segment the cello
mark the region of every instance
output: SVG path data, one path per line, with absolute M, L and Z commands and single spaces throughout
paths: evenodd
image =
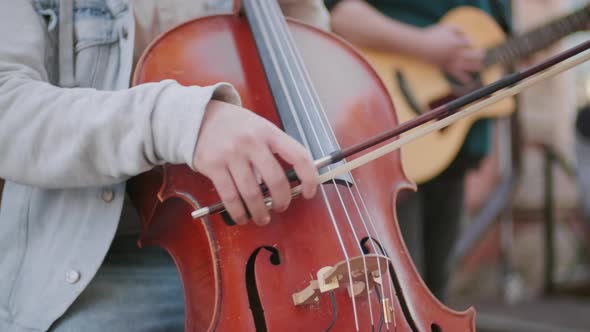
M 405 247 L 395 220 L 395 199 L 401 189 L 414 187 L 405 177 L 398 153 L 391 153 L 364 166 L 342 174 L 320 185 L 316 197 L 308 201 L 294 200 L 283 214 L 271 214 L 273 221 L 263 228 L 255 225 L 236 226 L 228 219 L 217 213 L 193 221 L 192 210 L 216 203 L 219 199 L 211 182 L 183 165 L 165 165 L 131 179 L 128 188 L 129 194 L 140 215 L 142 226 L 139 244 L 160 246 L 170 254 L 178 269 L 185 296 L 185 331 L 429 331 L 475 331 L 475 311 L 455 312 L 436 300 L 420 278 Z M 320 159 L 339 149 L 373 137 L 398 125 L 394 108 L 385 88 L 372 68 L 348 43 L 328 33 L 284 17 L 274 0 L 243 0 L 245 17 L 237 14 L 213 16 L 186 22 L 164 33 L 149 46 L 136 67 L 134 85 L 172 78 L 185 85 L 208 85 L 222 81 L 230 82 L 239 91 L 244 106 L 278 125 L 308 148 L 315 159 Z M 324 174 L 345 163 L 341 161 L 323 170 Z

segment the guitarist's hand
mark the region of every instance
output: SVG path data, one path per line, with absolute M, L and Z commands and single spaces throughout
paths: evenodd
M 429 27 L 422 30 L 423 36 L 421 40 L 423 46 L 421 54 L 424 59 L 440 67 L 447 72 L 460 81 L 466 84 L 471 82 L 472 78 L 469 74 L 473 72 L 477 72 L 481 70 L 483 66 L 483 59 L 484 53 L 480 50 L 473 49 L 469 40 L 464 36 L 460 30 L 452 26 L 446 25 L 438 24 Z

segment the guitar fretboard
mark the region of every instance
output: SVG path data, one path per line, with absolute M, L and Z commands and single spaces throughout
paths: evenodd
M 484 60 L 485 67 L 497 64 L 509 64 L 533 53 L 541 50 L 556 42 L 567 35 L 582 29 L 590 22 L 590 5 L 587 5 L 570 14 L 552 21 L 544 25 L 522 35 L 514 37 L 503 43 L 487 50 Z

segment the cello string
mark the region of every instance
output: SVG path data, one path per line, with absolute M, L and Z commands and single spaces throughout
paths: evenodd
M 291 95 L 286 85 L 285 80 L 278 64 L 277 55 L 271 43 L 266 29 L 262 28 L 261 30 L 263 41 L 266 45 L 272 62 L 278 76 L 279 81 L 286 95 L 290 110 L 297 122 L 298 120 L 297 114 L 295 111 Z M 326 207 L 328 211 L 342 250 L 346 260 L 349 277 L 352 281 L 352 270 L 350 264 L 350 259 L 341 234 L 335 218 L 333 210 L 328 199 L 324 188 L 320 184 L 320 187 Z M 260 22 L 264 25 L 265 21 L 261 19 L 262 15 L 260 7 L 266 7 L 261 5 L 255 0 L 250 1 L 253 10 L 251 14 Z M 311 148 L 299 123 L 298 124 L 298 129 L 303 140 L 308 149 Z M 355 322 L 358 331 L 358 316 L 354 296 L 352 297 Z M 269 31 L 273 31 L 273 27 L 271 26 Z M 269 4 L 277 6 L 274 2 Z
M 283 36 L 277 36 L 277 40 L 284 40 L 286 45 L 287 51 L 281 50 L 284 55 L 300 55 L 298 51 L 294 46 L 293 38 L 287 28 L 286 22 L 282 18 L 279 8 L 276 6 L 271 8 L 275 13 L 266 12 L 268 16 L 273 17 L 279 32 Z M 352 223 L 352 219 L 344 202 L 343 197 L 340 191 L 340 186 L 333 182 L 335 188 L 356 242 L 363 261 L 365 271 L 367 271 L 366 257 L 360 244 L 361 242 Z M 301 68 L 302 64 L 297 62 L 297 58 L 292 58 L 293 66 L 301 77 L 306 83 L 302 88 L 313 104 L 312 110 L 318 113 L 321 109 L 321 105 L 314 98 L 310 90 L 314 90 L 310 80 L 306 80 Z M 369 276 L 365 272 L 365 283 L 367 291 L 367 295 L 369 306 L 369 310 L 371 325 L 375 326 L 373 315 L 371 296 L 369 285 Z M 370 234 L 365 221 L 354 196 L 350 190 L 349 186 L 347 186 L 351 197 L 367 234 Z M 309 116 L 309 112 L 305 109 L 305 114 L 309 123 L 313 123 Z M 312 128 L 316 141 L 320 142 L 314 126 Z M 330 133 L 325 128 L 322 122 L 322 128 L 325 134 L 329 137 Z M 333 131 L 330 132 L 339 149 L 339 147 Z M 381 261 L 377 260 L 379 274 L 381 270 Z M 289 67 L 291 78 L 295 77 Z M 320 150 L 325 154 L 324 148 L 320 145 Z M 324 118 L 327 122 L 327 118 L 324 115 Z M 302 99 L 299 100 L 303 103 Z M 349 175 L 353 178 L 352 174 Z
M 312 88 L 311 81 L 309 73 L 304 65 L 300 54 L 294 46 L 295 42 L 294 42 L 292 34 L 288 33 L 286 25 L 279 25 L 279 27 L 288 41 L 287 44 L 290 49 L 289 53 L 294 55 L 297 62 L 296 68 L 301 76 L 308 82 L 306 91 L 314 104 L 315 108 L 319 111 L 321 116 L 323 116 L 325 121 L 329 124 L 326 113 L 321 104 L 316 90 Z M 376 230 L 375 224 L 368 210 L 367 206 L 354 177 L 352 173 L 348 172 L 353 181 L 353 185 L 363 207 L 363 211 L 369 220 L 371 227 L 379 242 L 383 243 L 379 234 Z M 347 187 L 364 226 L 367 234 L 371 234 L 358 205 L 357 200 L 349 187 Z M 393 303 L 394 296 L 393 291 L 395 291 L 389 269 L 386 269 L 389 292 Z M 375 253 L 378 253 L 374 238 L 370 236 L 369 238 L 372 246 Z M 379 275 L 382 278 L 381 273 L 380 260 L 377 260 Z M 336 137 L 332 127 L 328 125 L 330 132 L 333 137 Z M 323 122 L 320 122 L 324 131 L 328 134 Z
M 393 321 L 394 329 L 397 330 L 395 318 L 395 305 L 397 297 L 396 291 L 394 286 L 393 281 L 389 267 L 387 265 L 386 270 L 387 283 L 391 300 Z M 358 195 L 364 210 L 364 211 L 368 218 L 373 231 L 376 236 L 379 243 L 383 243 L 379 232 L 377 232 L 376 228 L 371 215 L 369 212 L 358 186 L 353 179 L 353 186 L 355 186 L 357 194 Z M 371 243 L 373 247 L 375 252 L 378 252 L 375 245 L 373 237 L 369 237 Z M 381 298 L 382 310 L 387 310 L 388 308 L 383 307 L 385 299 L 385 292 L 383 298 Z M 383 277 L 381 274 L 381 268 L 378 264 L 379 273 L 379 277 L 381 277 L 381 282 L 384 283 Z M 387 330 L 389 330 L 389 322 L 385 322 Z M 388 257 L 384 251 L 382 254 L 387 257 Z M 384 287 L 386 285 L 382 284 L 382 287 Z M 367 231 L 368 235 L 370 233 Z M 383 313 L 384 315 L 387 313 Z
M 297 82 L 290 67 L 290 64 L 286 55 L 282 48 L 280 43 L 281 39 L 277 35 L 273 35 L 283 56 L 287 61 L 285 66 L 293 82 Z M 309 116 L 307 108 L 308 104 L 303 101 L 302 95 L 297 85 L 295 85 L 295 90 L 298 96 L 302 107 L 310 124 Z M 356 309 L 355 298 L 352 296 L 353 308 L 355 316 L 355 321 L 358 331 L 358 321 Z M 349 277 L 350 280 L 352 280 L 352 271 L 350 265 L 350 260 L 347 255 L 346 259 Z M 275 3 L 275 7 L 271 7 L 276 9 L 278 13 L 275 13 L 275 18 L 279 18 L 283 15 L 278 11 L 278 7 Z M 312 125 L 313 134 L 317 142 L 319 143 L 320 141 L 315 130 Z M 334 219 L 333 223 L 335 227 L 338 231 L 340 233 L 338 225 L 335 222 L 335 217 L 331 217 Z M 344 207 L 343 201 L 341 196 L 338 192 L 341 205 Z M 320 149 L 322 154 L 325 154 L 325 152 L 320 144 L 318 144 Z M 332 180 L 334 187 L 338 190 L 335 180 Z M 350 216 L 348 215 L 348 211 L 344 210 L 347 215 L 347 219 L 350 221 Z M 271 26 L 269 31 L 273 32 L 276 30 Z M 330 213 L 333 216 L 332 208 L 329 206 Z M 266 16 L 273 17 L 273 15 L 269 15 L 268 11 Z M 366 262 L 364 259 L 363 262 L 366 267 Z M 298 117 L 298 114 L 295 113 L 294 116 Z M 330 205 L 329 201 L 326 201 L 328 205 Z M 272 25 L 270 21 L 268 23 Z M 352 287 L 351 292 L 352 294 Z
M 284 21 L 281 22 L 282 15 L 277 5 L 271 8 L 279 13 L 272 13 L 266 12 L 266 14 L 274 19 L 279 32 L 282 36 L 277 35 L 276 39 L 285 41 L 287 52 L 279 45 L 281 53 L 286 56 L 296 54 L 298 54 L 297 49 L 288 41 L 292 41 L 292 37 Z M 340 191 L 340 186 L 333 180 L 333 184 L 351 229 L 360 253 L 363 258 L 364 269 L 367 270 L 366 258 L 360 243 L 359 238 L 352 224 L 352 219 L 344 201 L 343 196 Z M 310 91 L 313 87 L 310 81 L 306 81 L 299 64 L 295 58 L 291 57 L 291 64 L 306 83 L 302 88 L 313 104 L 310 108 L 318 114 L 319 109 Z M 367 293 L 369 304 L 369 309 L 371 317 L 371 323 L 374 325 L 372 305 L 369 291 L 367 289 Z M 309 112 L 306 107 L 304 111 L 309 124 L 313 123 L 309 115 Z M 316 129 L 312 126 L 312 131 L 317 142 L 320 142 Z M 363 217 L 355 201 L 356 210 L 360 217 Z M 365 282 L 368 287 L 369 284 L 368 275 L 365 274 Z M 295 76 L 289 67 L 290 76 L 295 80 Z M 327 153 L 320 144 L 320 149 L 323 154 Z M 334 135 L 332 135 L 338 147 L 340 147 Z M 325 135 L 331 135 L 323 128 Z M 300 100 L 303 104 L 302 96 L 300 94 Z M 365 229 L 368 234 L 368 230 L 365 224 Z M 376 263 L 380 264 L 379 259 Z
M 270 26 L 271 35 L 275 40 L 281 55 L 286 61 L 286 68 L 291 80 L 297 82 L 291 66 L 296 65 L 292 57 L 290 62 L 288 55 L 293 53 L 285 52 L 285 47 L 281 45 L 281 41 L 289 41 L 289 38 L 283 38 L 274 32 L 278 31 L 283 33 L 286 29 L 286 23 L 278 7 L 275 2 L 270 8 L 273 12 L 262 9 L 263 13 L 276 21 L 266 21 Z M 353 233 L 357 245 L 362 255 L 365 271 L 367 270 L 366 259 L 360 246 L 360 242 L 352 224 L 352 220 L 344 202 L 343 198 L 339 190 L 339 185 L 332 179 L 332 183 L 338 195 L 339 200 Z M 326 153 L 323 148 L 309 115 L 308 106 L 312 106 L 305 102 L 299 86 L 295 83 L 295 91 L 298 96 L 309 124 L 311 125 L 312 132 L 322 154 Z M 350 262 L 346 261 L 349 268 L 350 290 L 353 295 L 352 274 L 350 268 Z M 369 298 L 370 319 L 373 325 L 372 305 L 370 299 L 370 292 L 366 291 Z M 355 310 L 355 321 L 357 321 L 357 331 L 358 329 L 358 321 L 357 319 L 355 297 L 352 296 L 353 309 Z M 368 277 L 365 273 L 365 281 L 368 289 Z M 300 88 L 302 89 L 309 88 L 308 85 Z M 274 30 L 273 24 L 279 29 Z M 261 7 L 269 9 L 269 7 Z M 319 111 L 316 109 L 316 113 Z
M 320 111 L 326 122 L 329 124 L 326 114 L 320 102 L 317 93 L 312 87 L 311 80 L 308 72 L 303 64 L 303 60 L 301 59 L 301 55 L 294 46 L 293 35 L 287 32 L 287 26 L 284 24 L 279 26 L 287 40 L 292 43 L 287 42 L 287 44 L 290 49 L 289 53 L 295 55 L 298 66 L 295 66 L 299 73 L 308 83 L 305 87 L 310 87 L 306 91 L 311 100 L 315 105 L 316 109 Z M 378 239 L 379 242 L 382 242 L 379 234 L 376 230 L 373 219 L 369 213 L 363 197 L 356 184 L 356 180 L 353 175 L 349 172 L 349 174 L 353 181 L 353 185 L 360 200 L 364 208 L 365 215 L 368 217 L 374 233 Z M 362 214 L 358 205 L 357 200 L 350 187 L 347 188 L 358 213 L 362 221 L 364 227 L 367 234 L 372 234 L 367 227 L 367 224 Z M 390 273 L 390 269 L 386 268 L 387 281 L 387 285 L 382 285 L 385 289 L 389 288 L 389 293 L 393 303 L 394 296 L 393 292 L 395 291 Z M 375 253 L 379 253 L 375 244 L 375 239 L 371 236 L 369 236 L 371 244 Z M 377 260 L 378 269 L 382 282 L 384 281 L 381 274 L 381 265 L 380 260 Z M 331 135 L 335 138 L 335 134 L 332 127 L 328 125 Z M 329 134 L 322 122 L 320 122 L 325 133 Z M 372 317 L 372 310 L 371 312 L 371 323 L 374 324 Z M 380 309 L 385 310 L 385 309 L 382 305 Z M 368 276 L 366 281 L 368 286 Z
M 309 74 L 305 67 L 301 58 L 301 54 L 293 46 L 294 43 L 292 34 L 284 32 L 282 33 L 292 42 L 287 44 L 291 49 L 290 53 L 295 55 L 299 65 L 296 67 L 303 78 L 310 82 Z M 368 211 L 367 206 L 353 175 L 349 172 L 350 177 L 352 178 L 356 193 L 363 206 L 363 210 L 370 222 L 371 227 L 379 242 L 384 243 L 381 239 L 380 233 L 376 231 L 376 227 L 371 215 Z M 386 275 L 387 281 L 383 280 L 381 272 L 380 260 L 377 260 L 379 275 L 382 281 L 387 283 L 382 285 L 385 289 L 389 288 L 389 294 L 392 301 L 392 305 L 395 305 L 394 299 L 395 299 L 394 293 L 396 290 L 393 284 L 393 280 L 390 273 L 390 269 L 386 268 Z M 329 122 L 325 112 L 323 109 L 316 91 L 312 87 L 311 83 L 307 84 L 311 88 L 307 90 L 308 95 L 315 104 L 315 107 L 321 111 L 324 118 L 329 125 Z M 357 200 L 349 186 L 348 188 L 349 192 L 358 213 L 361 218 L 364 227 L 367 234 L 371 234 L 367 227 L 367 224 L 358 206 Z M 375 240 L 371 235 L 369 237 L 371 244 L 375 253 L 379 253 L 375 244 Z M 395 317 L 395 307 L 392 307 L 393 319 L 394 328 L 397 329 Z M 328 126 L 333 137 L 335 137 L 335 135 L 332 127 Z M 287 26 L 285 25 L 280 25 L 281 30 L 286 30 Z M 382 310 L 388 310 L 384 306 L 380 306 Z M 324 131 L 327 131 L 322 122 L 321 124 L 323 127 Z M 310 90 L 314 92 L 312 97 Z M 388 325 L 386 329 L 390 329 Z M 367 284 L 368 286 L 368 280 L 366 280 Z
M 285 93 L 289 108 L 292 113 L 296 115 L 295 108 L 291 95 L 291 92 L 288 88 L 282 73 L 280 69 L 275 51 L 272 47 L 265 29 L 261 29 L 263 41 L 266 45 L 269 52 L 270 58 L 276 71 L 278 75 L 279 82 Z M 304 132 L 301 126 L 300 120 L 298 117 L 294 116 L 297 126 L 299 132 L 304 142 L 303 143 L 309 151 L 310 145 Z M 249 1 L 252 5 L 253 11 L 253 15 L 256 16 L 256 20 L 263 22 L 265 21 L 261 19 L 262 16 L 256 0 Z M 348 260 L 348 253 L 347 253 L 342 239 L 340 235 L 339 236 L 340 243 L 346 257 Z M 338 229 L 337 224 L 334 228 Z M 327 197 L 323 199 L 327 201 Z M 328 205 L 330 204 L 326 203 Z
M 310 145 L 304 132 L 301 126 L 301 123 L 297 113 L 294 111 L 295 107 L 293 103 L 290 91 L 288 90 L 282 73 L 279 68 L 278 62 L 276 59 L 277 55 L 275 52 L 274 48 L 270 47 L 269 37 L 267 34 L 267 30 L 262 29 L 262 33 L 264 41 L 267 45 L 274 66 L 279 76 L 279 80 L 281 84 L 289 102 L 289 109 L 293 114 L 298 124 L 298 128 L 306 146 L 309 150 Z M 254 3 L 253 8 L 258 20 L 260 19 L 262 13 L 260 9 L 265 7 L 263 6 L 258 7 L 257 0 L 253 0 L 250 2 Z M 299 95 L 301 101 L 301 95 L 296 86 L 295 92 Z M 343 242 L 343 240 L 340 241 L 344 251 L 346 251 Z M 306 111 L 306 107 L 305 103 L 302 103 L 305 112 Z M 326 198 L 326 204 L 330 205 Z M 335 228 L 338 229 L 338 227 L 335 223 Z M 283 53 L 282 57 L 286 59 Z M 272 25 L 271 27 L 270 31 L 272 31 Z

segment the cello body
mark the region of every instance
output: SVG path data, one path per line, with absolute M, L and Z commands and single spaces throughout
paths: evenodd
M 140 215 L 142 224 L 140 244 L 161 246 L 171 255 L 178 269 L 185 296 L 186 331 L 379 331 L 433 331 L 466 332 L 475 330 L 475 311 L 455 312 L 436 300 L 421 280 L 404 245 L 395 218 L 395 199 L 400 189 L 413 187 L 406 178 L 401 166 L 399 153 L 394 153 L 353 171 L 354 186 L 326 183 L 312 200 L 294 199 L 287 211 L 279 214 L 271 213 L 272 221 L 264 227 L 254 225 L 230 226 L 219 214 L 193 221 L 190 212 L 219 200 L 214 187 L 208 179 L 183 165 L 164 165 L 132 179 L 128 187 L 130 196 Z M 241 95 L 243 106 L 280 126 L 281 124 L 248 21 L 240 15 L 221 15 L 194 20 L 175 27 L 155 40 L 141 58 L 134 77 L 134 84 L 174 79 L 184 85 L 207 85 L 229 81 Z M 397 125 L 395 110 L 385 88 L 368 63 L 345 42 L 328 33 L 289 19 L 288 24 L 339 144 L 345 147 Z M 381 285 L 363 288 L 362 281 L 310 297 L 310 303 L 295 305 L 293 296 L 310 287 L 318 276 L 318 270 L 369 254 L 387 257 L 387 266 L 382 267 Z M 363 206 L 347 213 L 342 206 L 358 206 L 361 195 Z M 357 285 L 359 295 L 351 296 Z M 329 210 L 326 206 L 326 200 L 333 203 Z

